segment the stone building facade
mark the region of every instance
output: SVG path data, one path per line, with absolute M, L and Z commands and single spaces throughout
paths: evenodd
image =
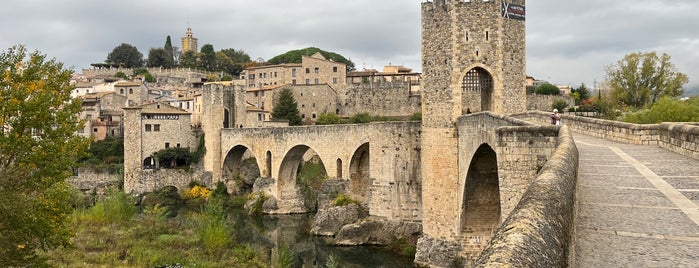
M 128 106 L 134 106 L 139 105 L 145 103 L 148 99 L 148 89 L 144 86 L 142 82 L 119 82 L 114 85 L 114 92 L 120 95 L 127 97 L 128 102 Z
M 188 147 L 191 151 L 195 150 L 198 143 L 198 139 L 191 125 L 191 114 L 185 111 L 171 106 L 165 101 L 124 108 L 124 153 L 125 157 L 124 168 L 124 189 L 126 193 L 152 191 L 157 189 L 133 189 L 137 185 L 141 185 L 140 178 L 145 175 L 142 171 L 155 169 L 158 165 L 157 161 L 152 156 L 155 152 L 172 147 Z
M 126 102 L 126 97 L 112 92 L 102 92 L 100 93 L 92 93 L 82 96 L 82 110 L 78 117 L 86 121 L 83 129 L 79 130 L 77 134 L 84 137 L 93 137 L 95 141 L 103 140 L 107 137 L 122 137 L 123 133 L 122 125 L 123 119 L 123 113 L 122 108 Z
M 437 0 L 422 3 L 422 97 L 422 153 L 423 239 L 458 244 L 463 231 L 459 223 L 453 220 L 454 212 L 464 210 L 460 201 L 466 186 L 459 169 L 463 160 L 458 157 L 462 149 L 459 140 L 460 133 L 455 127 L 458 118 L 471 112 L 491 111 L 500 114 L 516 113 L 525 111 L 525 41 L 524 0 L 474 0 L 468 1 Z M 494 220 L 502 221 L 502 215 Z M 483 245 L 488 241 L 479 241 Z M 463 147 L 469 150 L 476 148 Z
M 302 64 L 285 64 L 247 68 L 241 75 L 245 78 L 249 90 L 258 89 L 269 86 L 292 85 L 308 85 L 327 84 L 333 87 L 345 84 L 347 73 L 345 64 L 325 59 L 319 52 L 311 56 L 302 56 Z

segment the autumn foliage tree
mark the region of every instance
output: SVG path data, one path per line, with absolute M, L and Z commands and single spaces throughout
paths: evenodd
M 0 126 L 0 262 L 4 266 L 15 267 L 42 266 L 35 254 L 37 249 L 49 248 L 67 244 L 70 234 L 66 228 L 65 223 L 67 216 L 71 211 L 70 202 L 70 187 L 65 184 L 65 179 L 72 174 L 72 169 L 78 156 L 83 154 L 88 141 L 73 134 L 82 126 L 77 114 L 81 111 L 81 104 L 79 100 L 71 98 L 70 94 L 73 88 L 69 83 L 73 72 L 63 68 L 63 64 L 53 59 L 49 60 L 37 51 L 29 53 L 24 46 L 15 46 L 0 54 Z

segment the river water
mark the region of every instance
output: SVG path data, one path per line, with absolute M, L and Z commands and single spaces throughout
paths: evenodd
M 361 246 L 347 247 L 331 246 L 326 243 L 327 238 L 315 236 L 309 233 L 312 218 L 312 214 L 288 215 L 267 215 L 256 217 L 249 216 L 242 210 L 235 209 L 229 212 L 229 218 L 234 225 L 235 235 L 238 242 L 251 245 L 256 248 L 265 248 L 269 259 L 278 253 L 280 247 L 285 246 L 294 251 L 295 259 L 295 267 L 326 267 L 326 263 L 330 255 L 346 267 L 389 267 L 393 268 L 408 267 L 413 267 L 412 257 L 404 257 L 388 251 L 381 247 Z

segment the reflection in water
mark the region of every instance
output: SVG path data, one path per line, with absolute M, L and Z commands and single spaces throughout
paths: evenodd
M 294 267 L 326 267 L 326 262 L 331 255 L 346 267 L 413 267 L 412 257 L 403 257 L 385 250 L 379 247 L 370 247 L 366 246 L 348 247 L 329 246 L 326 242 L 326 238 L 313 236 L 309 234 L 312 215 L 308 214 L 292 215 L 267 215 L 260 217 L 250 217 L 242 210 L 236 209 L 229 212 L 229 219 L 234 227 L 235 236 L 239 243 L 249 244 L 256 248 L 263 248 L 269 254 L 268 258 L 272 260 L 272 255 L 277 255 L 280 247 L 284 244 L 294 251 L 296 259 Z

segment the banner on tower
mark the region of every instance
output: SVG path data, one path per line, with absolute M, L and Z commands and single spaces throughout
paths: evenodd
M 503 1 L 502 4 L 502 15 L 504 18 L 524 21 L 526 13 L 525 12 L 525 7 L 520 5 L 516 5 L 511 3 L 508 3 Z

